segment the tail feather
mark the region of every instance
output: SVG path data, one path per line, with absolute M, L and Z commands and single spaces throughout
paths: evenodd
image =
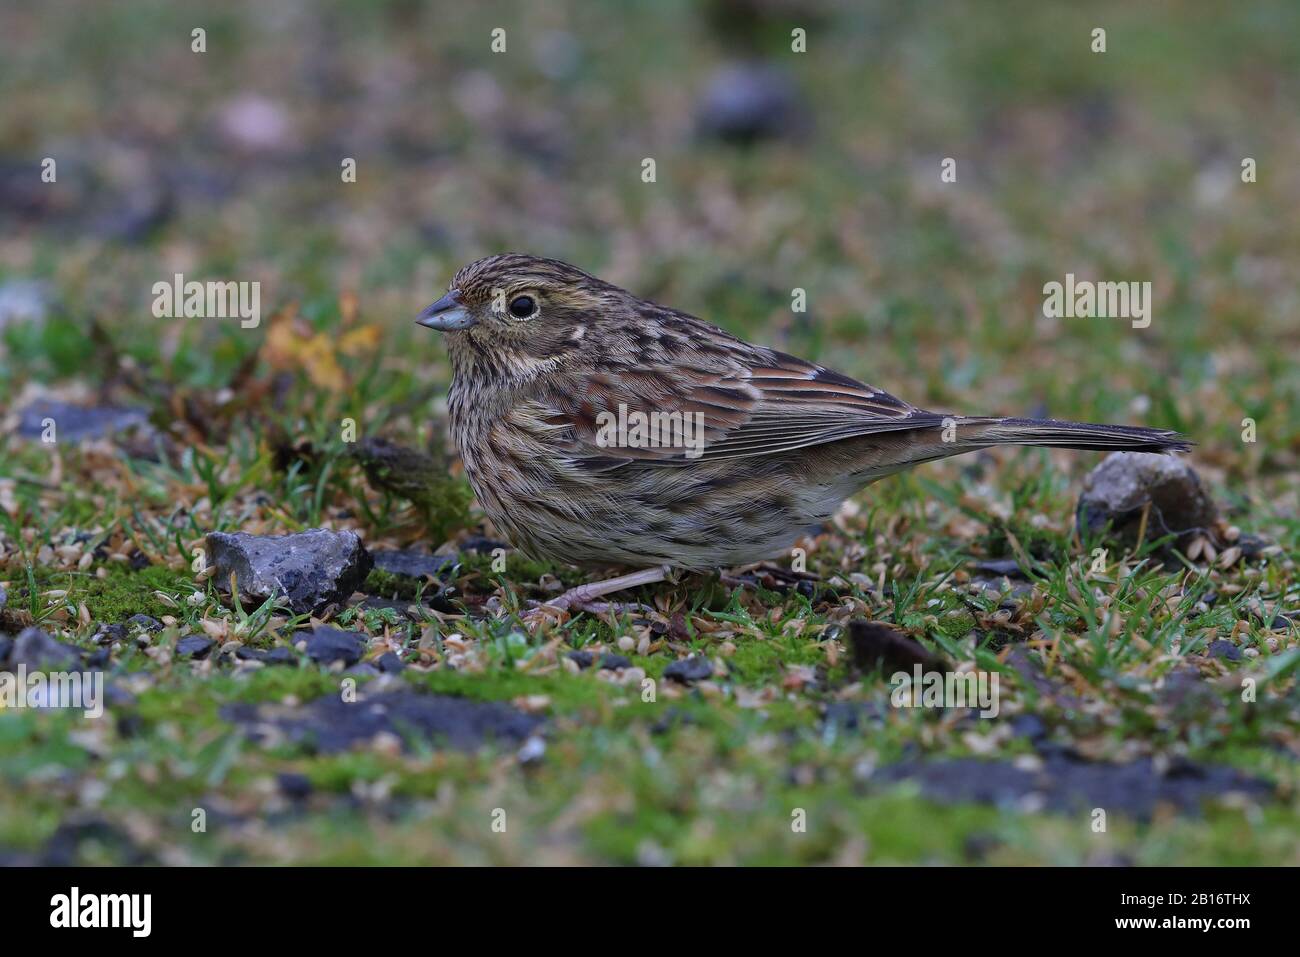
M 1132 426 L 1086 423 L 1044 419 L 1002 418 L 957 421 L 957 430 L 964 442 L 977 446 L 1001 445 L 1008 444 L 1104 451 L 1120 450 L 1150 452 L 1189 451 L 1193 443 L 1176 431 Z

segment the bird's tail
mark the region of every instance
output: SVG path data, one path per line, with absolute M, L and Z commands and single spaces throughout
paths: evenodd
M 1131 426 L 1085 423 L 1045 419 L 1005 418 L 957 418 L 953 421 L 956 441 L 959 447 L 976 448 L 998 445 L 1021 445 L 1105 451 L 1131 451 L 1152 452 L 1189 451 L 1192 443 L 1176 431 Z

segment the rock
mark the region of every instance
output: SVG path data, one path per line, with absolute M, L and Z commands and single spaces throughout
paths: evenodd
M 235 704 L 224 707 L 220 716 L 245 728 L 251 739 L 262 740 L 269 725 L 291 742 L 321 753 L 338 753 L 369 742 L 381 733 L 397 737 L 406 749 L 413 737 L 435 745 L 470 751 L 490 742 L 520 746 L 536 733 L 544 719 L 520 711 L 502 702 L 481 702 L 459 697 L 401 689 L 364 696 L 361 700 L 349 703 L 334 693 L 300 706 Z
M 202 635 L 189 635 L 180 639 L 175 646 L 176 657 L 200 660 L 206 658 L 215 644 L 213 640 Z
M 600 670 L 617 670 L 631 667 L 632 663 L 630 659 L 622 655 L 611 653 L 606 653 L 602 655 L 600 663 Z
M 306 655 L 319 664 L 328 666 L 341 660 L 347 667 L 356 664 L 364 653 L 366 640 L 364 636 L 328 626 L 317 626 L 306 639 Z
M 255 661 L 268 665 L 296 665 L 299 657 L 290 649 L 285 647 L 278 647 L 268 650 L 259 649 L 241 645 L 235 652 L 236 660 Z
M 948 670 L 945 662 L 929 652 L 916 640 L 883 623 L 860 620 L 850 621 L 848 628 L 848 643 L 853 662 L 861 671 L 870 672 L 879 669 L 885 676 L 900 671 L 912 672 L 916 665 L 920 665 L 924 672 Z
M 299 801 L 307 799 L 313 793 L 313 787 L 309 777 L 304 774 L 292 772 L 283 772 L 277 775 L 277 786 L 281 793 L 290 799 Z
M 1076 511 L 1076 521 L 1081 535 L 1096 536 L 1110 523 L 1112 536 L 1128 543 L 1135 542 L 1144 508 L 1150 503 L 1145 536 L 1147 542 L 1173 534 L 1178 547 L 1184 548 L 1200 534 L 1209 534 L 1219 522 L 1218 509 L 1196 473 L 1185 460 L 1173 455 L 1149 453 L 1115 452 L 1106 457 L 1086 478 Z
M 1243 657 L 1240 649 L 1233 643 L 1221 638 L 1210 643 L 1206 650 L 1207 657 L 1238 661 Z
M 573 651 L 568 654 L 568 658 L 576 663 L 580 670 L 584 670 L 591 667 L 594 662 L 594 656 L 591 652 L 583 651 Z
M 220 587 L 228 587 L 231 573 L 235 574 L 241 596 L 247 602 L 258 604 L 273 596 L 281 597 L 295 614 L 319 612 L 330 604 L 344 601 L 363 583 L 372 566 L 372 559 L 355 532 L 315 529 L 305 532 L 280 536 L 262 536 L 243 533 L 209 533 L 207 540 L 208 551 L 216 570 L 215 578 Z
M 0 667 L 4 667 L 10 655 L 14 643 L 12 638 L 4 635 L 0 635 Z
M 986 575 L 996 577 L 1003 577 L 1019 579 L 1027 579 L 1028 577 L 1015 559 L 982 560 L 976 564 L 975 568 Z
M 375 569 L 394 575 L 420 580 L 424 580 L 427 576 L 437 579 L 443 571 L 450 571 L 455 563 L 455 556 L 425 553 L 414 549 L 376 550 L 372 555 Z
M 14 670 L 23 665 L 29 671 L 43 671 L 76 670 L 81 666 L 82 654 L 80 649 L 57 641 L 37 627 L 30 627 L 21 632 L 13 642 L 9 655 L 9 669 Z
M 107 645 L 120 641 L 125 641 L 128 637 L 128 632 L 126 626 L 120 623 L 101 623 L 92 638 L 97 644 Z
M 3 585 L 0 585 L 0 610 L 3 609 L 7 602 L 8 595 L 6 590 Z
M 395 652 L 386 652 L 375 661 L 379 671 L 386 674 L 398 674 L 404 670 L 405 665 L 400 657 Z
M 1143 821 L 1150 820 L 1162 803 L 1189 815 L 1198 812 L 1204 801 L 1229 795 L 1243 795 L 1253 800 L 1264 800 L 1274 793 L 1272 784 L 1225 765 L 1199 765 L 1184 761 L 1175 762 L 1163 774 L 1148 757 L 1125 764 L 1087 761 L 1068 751 L 1049 749 L 1040 752 L 1044 764 L 1039 771 L 1023 770 L 1010 761 L 971 758 L 906 760 L 877 770 L 872 783 L 916 782 L 923 796 L 940 803 L 981 802 L 1015 810 L 1027 800 L 1047 810 L 1075 814 L 1099 807 Z
M 41 281 L 17 279 L 0 283 L 0 331 L 11 324 L 28 323 L 38 326 L 43 323 L 51 307 L 51 296 L 49 284 Z
M 162 629 L 162 623 L 152 617 L 142 614 L 136 614 L 128 618 L 125 624 L 130 627 L 155 632 Z
M 707 679 L 712 676 L 713 668 L 712 664 L 707 657 L 700 655 L 692 655 L 687 658 L 672 662 L 663 672 L 664 678 L 687 684 Z
M 1016 715 L 1011 721 L 1010 725 L 1012 734 L 1016 737 L 1025 738 L 1035 743 L 1046 741 L 1048 737 L 1048 727 L 1041 717 L 1035 714 L 1026 712 Z
M 461 550 L 466 553 L 481 554 L 490 554 L 497 549 L 511 550 L 509 544 L 504 542 L 479 535 L 472 535 L 466 537 L 460 544 Z
M 86 407 L 50 400 L 39 400 L 27 406 L 20 414 L 16 433 L 25 438 L 43 440 L 47 431 L 46 420 L 52 420 L 54 442 L 75 442 L 106 437 L 132 428 L 150 429 L 147 410 L 106 405 Z
M 798 92 L 786 73 L 772 66 L 755 62 L 733 62 L 720 68 L 710 77 L 696 110 L 696 126 L 701 135 L 737 144 L 750 144 L 762 140 L 793 136 L 807 129 L 807 112 L 800 102 Z

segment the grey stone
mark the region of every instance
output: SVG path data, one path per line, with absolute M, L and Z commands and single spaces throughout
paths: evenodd
M 29 323 L 38 326 L 44 322 L 52 303 L 51 289 L 48 283 L 35 280 L 15 279 L 0 283 L 0 329 L 19 323 Z
M 42 670 L 74 670 L 81 665 L 82 653 L 80 649 L 60 642 L 51 637 L 39 628 L 31 627 L 21 632 L 14 641 L 9 656 L 9 666 L 12 670 L 24 665 L 29 671 Z
M 792 136 L 807 129 L 807 110 L 803 108 L 797 90 L 785 72 L 767 64 L 746 61 L 726 64 L 711 75 L 696 111 L 696 126 L 702 135 L 733 143 L 748 144 L 762 140 Z
M 31 439 L 43 439 L 46 430 L 45 419 L 54 421 L 54 437 L 57 442 L 76 442 L 109 436 L 115 433 L 136 427 L 149 429 L 147 410 L 106 405 L 86 407 L 50 400 L 38 400 L 25 408 L 20 414 L 17 431 L 20 436 Z
M 1130 452 L 1115 452 L 1106 457 L 1086 478 L 1076 511 L 1076 519 L 1081 535 L 1097 535 L 1109 523 L 1115 537 L 1128 542 L 1135 541 L 1144 508 L 1150 504 L 1144 539 L 1149 542 L 1173 534 L 1179 547 L 1186 547 L 1197 535 L 1210 532 L 1218 522 L 1218 508 L 1187 460 L 1172 455 Z
M 664 678 L 678 681 L 682 683 L 691 683 L 707 679 L 712 676 L 713 668 L 712 664 L 706 656 L 691 655 L 687 658 L 676 661 L 667 666 L 663 673 Z
M 1206 651 L 1208 657 L 1237 661 L 1241 660 L 1242 654 L 1239 648 L 1230 641 L 1219 639 L 1210 643 Z
M 216 570 L 215 579 L 220 587 L 228 587 L 231 573 L 235 574 L 241 597 L 244 601 L 259 604 L 273 596 L 281 598 L 295 614 L 318 612 L 330 604 L 344 601 L 362 584 L 373 565 L 372 559 L 355 532 L 315 529 L 305 532 L 281 536 L 261 536 L 244 533 L 210 533 L 207 537 L 208 550 Z
M 425 553 L 414 549 L 402 549 L 400 550 L 376 550 L 372 555 L 375 569 L 391 574 L 424 581 L 425 576 L 437 577 L 441 574 L 450 570 L 455 562 L 455 556 Z
M 341 660 L 347 666 L 355 665 L 365 651 L 365 636 L 328 626 L 318 626 L 306 638 L 306 654 L 318 664 L 329 665 Z
M 234 704 L 221 709 L 221 717 L 244 727 L 252 739 L 260 741 L 268 725 L 277 729 L 292 743 L 317 752 L 335 753 L 368 743 L 379 733 L 395 734 L 407 747 L 412 738 L 461 750 L 472 750 L 492 741 L 518 746 L 530 738 L 543 723 L 543 718 L 521 712 L 502 702 L 482 702 L 464 698 L 402 689 L 366 696 L 357 702 L 345 702 L 340 695 L 327 695 L 301 706 Z
M 299 659 L 292 649 L 281 646 L 266 650 L 245 646 L 239 646 L 235 651 L 235 658 L 242 661 L 256 661 L 268 665 L 296 665 Z
M 182 638 L 177 642 L 175 649 L 176 655 L 182 658 L 202 659 L 206 658 L 216 643 L 211 639 L 201 635 L 190 635 Z
M 1243 795 L 1253 800 L 1265 800 L 1274 794 L 1273 784 L 1228 766 L 1202 765 L 1180 760 L 1162 772 L 1148 757 L 1125 764 L 1087 761 L 1068 751 L 1039 750 L 1044 759 L 1042 770 L 1023 770 L 1010 761 L 971 758 L 906 760 L 880 769 L 873 778 L 874 783 L 915 782 L 924 797 L 942 803 L 980 802 L 1013 809 L 1029 797 L 1048 810 L 1075 814 L 1100 806 L 1146 822 L 1162 803 L 1186 814 L 1196 814 L 1203 802 L 1231 794 Z

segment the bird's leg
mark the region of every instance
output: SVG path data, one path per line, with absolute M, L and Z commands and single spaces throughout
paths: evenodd
M 560 610 L 581 609 L 596 599 L 608 594 L 637 586 L 664 581 L 669 576 L 671 569 L 667 564 L 642 570 L 599 582 L 587 583 L 568 590 L 554 599 L 546 601 L 544 605 Z

